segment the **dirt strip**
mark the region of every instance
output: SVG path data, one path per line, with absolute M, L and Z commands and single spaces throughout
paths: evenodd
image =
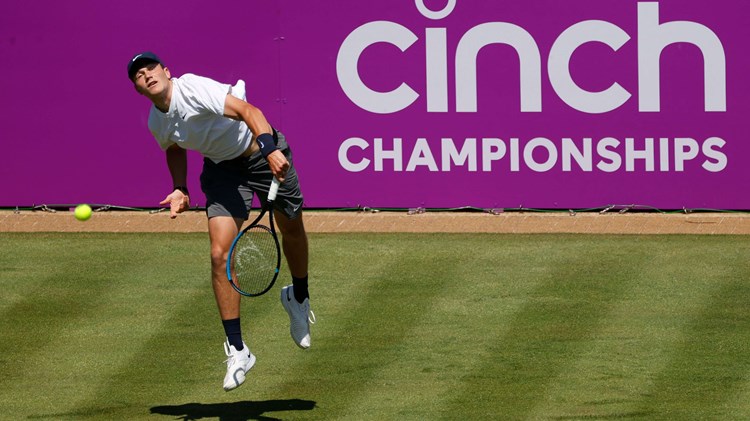
M 704 213 L 682 214 L 641 213 L 579 213 L 571 215 L 565 212 L 542 213 L 526 212 L 510 212 L 497 214 L 466 212 L 429 212 L 410 215 L 405 212 L 308 211 L 304 214 L 307 231 L 313 233 L 363 232 L 476 232 L 499 233 L 588 233 L 635 234 L 750 234 L 750 213 Z M 121 211 L 95 212 L 90 220 L 83 222 L 75 220 L 72 212 L 59 211 L 54 213 L 41 211 L 0 211 L 0 232 L 207 232 L 206 215 L 200 211 L 189 211 L 172 220 L 166 212 L 157 213 Z

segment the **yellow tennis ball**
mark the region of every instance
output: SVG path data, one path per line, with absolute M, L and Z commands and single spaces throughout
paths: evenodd
M 91 217 L 92 213 L 92 209 L 89 205 L 85 204 L 81 204 L 76 207 L 74 213 L 76 219 L 80 221 L 85 221 L 89 219 Z

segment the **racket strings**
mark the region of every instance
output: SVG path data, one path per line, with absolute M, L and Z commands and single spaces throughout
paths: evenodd
M 237 288 L 249 294 L 259 294 L 265 291 L 274 279 L 278 271 L 278 256 L 279 252 L 278 245 L 269 228 L 261 225 L 257 225 L 250 228 L 240 237 L 235 245 L 232 257 L 233 267 L 233 280 Z

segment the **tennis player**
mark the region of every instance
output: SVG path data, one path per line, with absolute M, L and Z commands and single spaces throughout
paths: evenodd
M 201 188 L 205 195 L 211 251 L 212 285 L 226 337 L 224 348 L 228 358 L 223 387 L 227 392 L 241 385 L 256 359 L 243 340 L 240 321 L 240 296 L 229 283 L 226 274 L 226 263 L 231 243 L 248 217 L 254 192 L 264 201 L 273 176 L 281 182 L 273 213 L 282 235 L 282 246 L 292 277 L 292 284 L 281 289 L 281 301 L 290 318 L 290 332 L 295 343 L 304 350 L 310 346 L 310 309 L 308 289 L 308 242 L 302 216 L 303 197 L 292 160 L 292 153 L 283 135 L 272 127 L 259 109 L 247 102 L 243 80 L 232 86 L 192 74 L 172 77 L 170 71 L 154 53 L 144 52 L 133 56 L 127 65 L 128 75 L 137 92 L 152 102 L 147 126 L 165 154 L 174 187 L 161 204 L 170 206 L 170 217 L 175 218 L 190 207 L 187 183 L 187 150 L 196 150 L 204 156 L 203 169 L 200 178 Z

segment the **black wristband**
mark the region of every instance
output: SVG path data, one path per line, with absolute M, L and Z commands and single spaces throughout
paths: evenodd
M 175 190 L 180 190 L 184 195 L 189 196 L 188 188 L 185 186 L 181 186 L 177 185 L 179 186 L 174 186 L 173 192 Z
M 278 149 L 274 141 L 273 135 L 266 133 L 262 133 L 256 137 L 256 141 L 257 141 L 260 148 L 260 152 L 264 158 L 268 158 L 266 157 L 273 152 Z

